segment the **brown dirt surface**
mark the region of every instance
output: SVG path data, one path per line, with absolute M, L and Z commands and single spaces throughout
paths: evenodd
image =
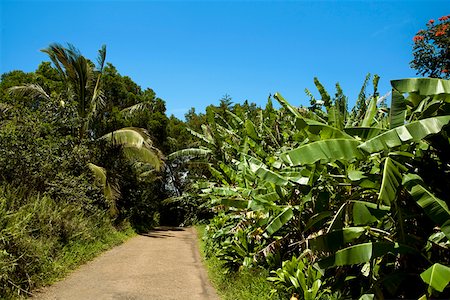
M 209 299 L 214 300 L 219 298 L 209 282 L 199 254 L 196 230 L 192 228 L 178 228 L 160 227 L 146 234 L 135 237 L 92 260 L 72 273 L 66 279 L 35 293 L 34 299 L 39 300 L 58 299 L 65 300 L 80 299 L 84 300 L 95 299 L 127 299 L 131 300 L 146 299 Z

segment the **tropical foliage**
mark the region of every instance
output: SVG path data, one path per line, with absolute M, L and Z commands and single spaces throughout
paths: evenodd
M 174 153 L 170 157 L 183 156 L 201 166 L 192 185 L 204 205 L 214 210 L 217 215 L 206 228 L 206 254 L 218 257 L 231 272 L 246 268 L 264 267 L 273 270 L 270 279 L 280 291 L 289 291 L 300 299 L 337 298 L 388 298 L 449 297 L 448 281 L 444 279 L 450 264 L 449 234 L 450 214 L 447 190 L 450 169 L 448 127 L 450 120 L 450 82 L 439 79 L 408 79 L 392 81 L 391 107 L 386 106 L 386 96 L 379 96 L 377 88 L 379 77 L 373 76 L 373 92 L 366 98 L 369 75 L 365 81 L 354 109 L 347 111 L 347 100 L 338 84 L 336 95 L 332 98 L 317 78 L 314 82 L 322 99 L 316 99 L 310 91 L 311 107 L 294 107 L 278 93 L 268 99 L 266 107 L 252 112 L 231 108 L 222 111 L 209 107 L 206 114 L 207 123 L 202 125 L 199 131 L 190 130 L 202 145 Z M 275 109 L 272 104 L 273 99 L 281 104 L 281 109 Z

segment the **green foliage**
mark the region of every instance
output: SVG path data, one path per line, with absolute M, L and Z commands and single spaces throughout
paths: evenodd
M 299 256 L 301 257 L 292 256 L 291 260 L 283 261 L 282 267 L 276 270 L 271 272 L 272 277 L 268 277 L 267 279 L 275 284 L 275 288 L 272 292 L 272 294 L 276 293 L 277 291 L 286 292 L 299 299 L 311 300 L 318 299 L 334 299 L 338 298 L 337 295 L 332 295 L 330 290 L 326 287 L 326 283 L 322 281 L 323 276 L 320 270 L 314 268 L 306 256 Z
M 165 104 L 150 88 L 144 91 L 128 77 L 120 75 L 111 64 L 105 66 L 106 48 L 100 49 L 97 68 L 74 47 L 53 44 L 44 50 L 52 61 L 42 63 L 35 72 L 27 73 L 16 71 L 2 74 L 0 85 L 0 298 L 27 295 L 36 287 L 50 283 L 81 263 L 90 259 L 101 251 L 122 241 L 135 230 L 144 231 L 159 224 L 162 199 L 167 198 L 164 157 L 161 149 L 179 149 L 179 141 L 169 144 L 166 130 L 168 119 L 165 114 Z M 172 123 L 183 129 L 183 125 L 172 119 Z
M 346 98 L 338 86 L 334 100 L 319 81 L 314 79 L 323 101 L 314 99 L 314 106 L 308 109 L 294 107 L 277 92 L 274 96 L 283 108 L 275 110 L 269 101 L 265 109 L 247 112 L 209 108 L 206 114 L 207 123 L 191 133 L 198 139 L 200 147 L 177 152 L 173 157 L 196 161 L 207 167 L 207 171 L 198 172 L 192 187 L 201 199 L 217 213 L 207 228 L 206 242 L 208 255 L 217 258 L 231 271 L 264 266 L 275 271 L 278 284 L 303 298 L 317 298 L 322 282 L 327 281 L 326 297 L 383 298 L 403 297 L 410 298 L 420 297 L 428 289 L 418 275 L 432 263 L 449 264 L 448 229 L 449 222 L 447 186 L 450 160 L 447 154 L 450 146 L 448 137 L 449 105 L 448 81 L 436 79 L 411 79 L 392 81 L 392 101 L 390 109 L 384 103 L 385 96 L 380 97 L 377 88 L 379 77 L 373 76 L 373 94 L 367 97 L 366 90 L 371 76 L 367 76 L 357 102 L 357 106 L 350 113 L 344 110 Z M 296 257 L 305 252 L 311 254 L 301 267 Z M 317 275 L 313 265 L 327 270 L 324 275 Z M 445 298 L 448 294 L 446 290 L 433 296 Z M 307 284 L 301 284 L 307 276 L 315 279 Z
M 91 258 L 99 252 L 123 241 L 128 236 L 116 230 L 104 212 L 98 209 L 93 209 L 88 213 L 85 208 L 76 203 L 72 203 L 61 200 L 57 201 L 47 196 L 30 193 L 23 188 L 15 188 L 9 185 L 0 185 L 0 222 L 1 226 L 0 253 L 0 294 L 5 297 L 10 297 L 29 294 L 32 289 L 51 282 L 66 274 L 69 269 Z

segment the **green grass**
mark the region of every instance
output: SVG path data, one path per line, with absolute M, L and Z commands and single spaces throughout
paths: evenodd
M 253 300 L 276 299 L 282 299 L 275 296 L 271 298 L 270 294 L 272 287 L 271 283 L 266 280 L 269 275 L 268 271 L 263 269 L 244 269 L 236 273 L 228 274 L 225 273 L 225 269 L 220 261 L 215 257 L 213 257 L 206 259 L 204 250 L 205 244 L 202 238 L 205 230 L 205 225 L 196 226 L 198 235 L 201 255 L 204 262 L 207 268 L 209 278 L 220 297 L 225 300 Z
M 106 250 L 121 243 L 135 234 L 128 222 L 118 228 L 114 225 L 106 213 L 93 207 L 89 211 L 82 208 L 80 204 L 61 201 L 56 201 L 50 197 L 37 194 L 21 194 L 21 190 L 13 187 L 0 185 L 0 299 L 16 299 L 27 296 L 38 288 L 52 283 L 63 278 L 67 273 Z
M 50 272 L 46 272 L 47 275 L 40 284 L 45 285 L 51 284 L 62 279 L 71 271 L 75 269 L 79 266 L 91 260 L 103 252 L 121 244 L 128 239 L 136 235 L 134 231 L 131 227 L 127 227 L 121 231 L 111 228 L 111 231 L 102 233 L 100 238 L 90 242 L 75 242 L 64 247 L 60 255 L 56 257 L 48 267 Z

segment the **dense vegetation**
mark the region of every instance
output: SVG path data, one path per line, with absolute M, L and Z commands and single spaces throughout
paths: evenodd
M 311 106 L 307 108 L 292 107 L 279 93 L 268 99 L 265 109 L 241 110 L 237 107 L 222 111 L 211 107 L 206 112 L 207 123 L 202 125 L 202 132 L 191 132 L 202 141 L 202 146 L 173 153 L 168 158 L 181 156 L 203 157 L 202 181 L 198 176 L 193 183 L 205 204 L 213 208 L 216 214 L 206 229 L 206 254 L 217 257 L 230 272 L 238 272 L 244 268 L 266 268 L 273 271 L 268 279 L 274 283 L 276 293 L 287 291 L 300 299 L 389 298 L 450 297 L 449 290 L 445 288 L 450 280 L 449 222 L 450 218 L 449 199 L 446 189 L 450 182 L 450 146 L 447 126 L 450 121 L 450 82 L 442 79 L 411 79 L 392 81 L 392 98 L 390 108 L 385 103 L 386 96 L 379 97 L 377 87 L 379 77 L 373 76 L 373 94 L 366 98 L 367 77 L 355 107 L 351 111 L 347 111 L 347 101 L 338 84 L 335 96 L 331 97 L 318 80 L 314 81 L 323 100 L 311 99 Z M 273 97 L 283 106 L 276 110 L 272 104 Z
M 72 46 L 65 47 L 55 44 L 43 50 L 52 62 L 42 62 L 35 72 L 13 71 L 2 75 L 0 86 L 0 296 L 10 297 L 28 294 L 35 287 L 50 282 L 63 275 L 67 270 L 88 259 L 102 250 L 122 241 L 134 231 L 143 231 L 159 223 L 164 211 L 161 202 L 173 192 L 166 184 L 168 175 L 165 168 L 164 154 L 184 146 L 182 139 L 187 137 L 183 124 L 174 117 L 168 118 L 165 113 L 165 103 L 150 89 L 143 90 L 128 77 L 120 75 L 113 65 L 105 62 L 107 48 L 100 49 L 97 65 L 84 57 Z

